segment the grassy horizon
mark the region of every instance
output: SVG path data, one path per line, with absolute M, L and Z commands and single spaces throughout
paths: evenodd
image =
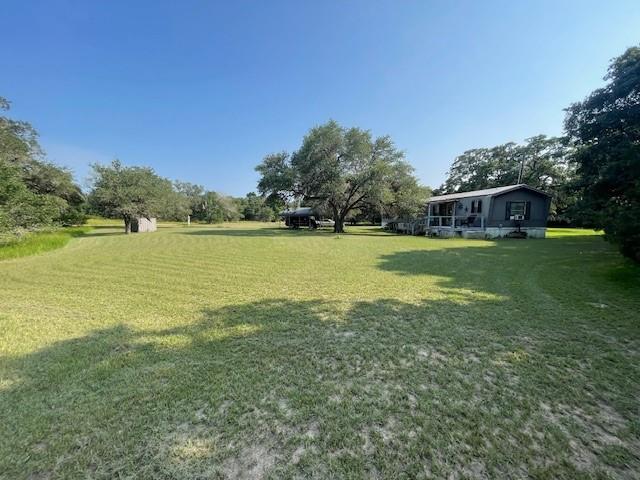
M 0 261 L 0 478 L 547 478 L 633 478 L 640 469 L 640 425 L 637 402 L 640 391 L 640 268 L 625 260 L 599 236 L 581 230 L 549 229 L 549 240 L 445 240 L 387 234 L 376 228 L 350 228 L 346 234 L 286 230 L 275 224 L 239 223 L 212 226 L 168 227 L 151 234 L 124 235 L 119 227 L 96 228 L 50 254 Z

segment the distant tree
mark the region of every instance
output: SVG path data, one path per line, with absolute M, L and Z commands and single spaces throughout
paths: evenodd
M 203 200 L 204 198 L 202 220 L 208 223 L 221 223 L 225 221 L 232 221 L 239 220 L 241 216 L 236 204 L 232 198 L 212 191 L 207 191 L 204 195 Z
M 202 219 L 204 207 L 204 198 L 205 190 L 201 185 L 193 184 L 188 182 L 174 181 L 174 187 L 177 193 L 181 195 L 186 201 L 188 207 L 189 213 L 186 213 L 197 219 Z
M 624 255 L 640 262 L 640 47 L 633 47 L 612 61 L 605 77 L 608 83 L 590 94 L 584 101 L 573 104 L 567 110 L 565 129 L 576 147 L 575 160 L 578 175 L 576 186 L 581 197 L 575 209 L 586 224 L 596 228 L 604 229 L 606 238 L 618 246 Z
M 413 167 L 405 162 L 400 162 L 392 168 L 386 183 L 381 200 L 373 203 L 366 203 L 357 209 L 352 211 L 349 216 L 349 221 L 356 222 L 380 223 L 383 217 L 397 219 L 414 219 L 425 214 L 427 200 L 431 195 L 431 189 L 420 184 L 415 176 Z
M 162 196 L 162 204 L 159 210 L 158 217 L 165 220 L 177 221 L 182 222 L 186 222 L 187 218 L 192 212 L 190 205 L 189 199 L 179 191 L 177 191 L 171 181 L 167 180 L 164 188 L 165 192 Z
M 95 211 L 107 217 L 123 219 L 126 233 L 130 233 L 132 220 L 139 217 L 154 217 L 160 215 L 166 206 L 168 192 L 172 192 L 171 183 L 167 180 L 156 175 L 152 168 L 144 167 L 124 167 L 119 160 L 115 160 L 109 165 L 92 164 L 93 172 L 93 188 L 90 194 L 89 200 Z
M 274 209 L 266 203 L 265 198 L 254 193 L 255 192 L 249 192 L 241 202 L 242 208 L 241 212 L 245 220 L 266 221 L 272 221 L 275 217 Z
M 437 193 L 455 193 L 515 184 L 519 181 L 552 194 L 552 217 L 563 217 L 575 201 L 569 187 L 575 175 L 575 169 L 571 162 L 573 149 L 564 138 L 539 135 L 527 139 L 524 144 L 508 143 L 490 148 L 481 148 L 469 150 L 457 157 L 448 172 L 445 182 Z
M 0 160 L 0 232 L 15 232 L 19 230 L 32 229 L 52 225 L 65 209 L 67 204 L 61 199 L 51 195 L 39 195 L 31 191 L 24 183 L 20 169 L 4 160 Z
M 403 153 L 397 149 L 390 138 L 386 136 L 373 139 L 370 132 L 355 128 L 344 129 L 333 120 L 325 124 L 311 129 L 304 138 L 301 147 L 291 155 L 284 152 L 267 156 L 255 169 L 262 175 L 257 188 L 262 195 L 275 195 L 283 199 L 297 198 L 327 209 L 331 212 L 335 221 L 334 232 L 339 233 L 344 231 L 344 220 L 350 212 L 368 203 L 375 203 L 381 201 L 386 181 L 393 167 L 403 160 Z
M 431 188 L 419 184 L 414 174 L 414 170 L 412 166 L 406 163 L 400 163 L 393 168 L 386 188 L 384 194 L 382 204 L 382 209 L 386 216 L 391 218 L 406 219 L 410 219 L 415 218 L 425 213 L 426 203 L 431 194 Z

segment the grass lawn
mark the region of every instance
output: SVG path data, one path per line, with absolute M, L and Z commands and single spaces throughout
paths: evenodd
M 0 261 L 0 479 L 111 478 L 640 478 L 640 269 L 628 263 L 599 236 L 583 231 L 553 231 L 547 240 L 512 241 L 442 240 L 386 234 L 371 228 L 358 228 L 339 236 L 326 232 L 290 231 L 267 225 L 245 223 L 216 227 L 201 226 L 162 228 L 156 233 L 124 236 L 119 228 L 103 227 L 71 240 L 64 248 L 32 256 Z

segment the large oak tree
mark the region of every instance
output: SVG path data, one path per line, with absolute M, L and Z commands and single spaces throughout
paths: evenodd
M 395 168 L 405 164 L 403 153 L 396 148 L 390 137 L 386 136 L 373 138 L 370 132 L 357 128 L 344 128 L 334 121 L 312 128 L 304 138 L 301 147 L 290 155 L 285 152 L 268 155 L 256 169 L 262 176 L 257 187 L 262 195 L 278 195 L 285 200 L 297 199 L 323 208 L 330 211 L 335 221 L 334 232 L 339 233 L 344 231 L 344 222 L 349 212 L 367 204 L 381 202 L 391 175 Z

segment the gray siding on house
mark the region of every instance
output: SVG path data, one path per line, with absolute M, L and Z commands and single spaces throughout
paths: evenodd
M 544 238 L 551 199 L 545 192 L 530 187 L 524 184 L 519 184 L 495 188 L 436 196 L 432 197 L 429 201 L 430 212 L 429 217 L 425 223 L 427 234 L 442 236 L 454 236 L 458 235 L 466 237 L 482 231 L 487 238 L 495 238 L 507 236 L 517 231 L 524 231 L 529 238 Z M 472 212 L 473 201 L 482 200 L 481 212 Z M 525 218 L 519 221 L 511 220 L 510 216 L 522 213 Z M 514 202 L 523 202 L 525 208 L 516 210 Z M 455 213 L 455 225 L 452 219 Z M 455 204 L 455 211 L 452 210 Z
M 546 227 L 550 204 L 550 197 L 528 189 L 522 188 L 493 197 L 488 213 L 487 224 L 488 227 L 513 227 L 517 225 L 515 221 L 506 219 L 507 202 L 520 202 L 518 201 L 530 202 L 530 207 L 529 218 L 519 223 L 523 227 Z
M 476 197 L 468 197 L 457 200 L 456 207 L 456 217 L 465 222 L 468 226 L 479 227 L 482 225 L 481 217 L 486 217 L 489 210 L 491 197 L 487 196 L 480 196 Z M 481 201 L 480 212 L 472 212 L 472 201 Z
M 480 227 L 482 224 L 481 217 L 486 218 L 489 211 L 491 198 L 490 196 L 477 196 L 473 197 L 467 197 L 458 199 L 455 201 L 456 208 L 455 212 L 456 224 L 463 222 L 466 226 Z M 432 206 L 431 216 L 451 216 L 451 212 L 446 212 L 438 211 L 435 202 Z M 481 201 L 481 212 L 472 212 L 472 203 L 475 201 Z M 452 202 L 436 202 L 442 205 L 449 204 Z

